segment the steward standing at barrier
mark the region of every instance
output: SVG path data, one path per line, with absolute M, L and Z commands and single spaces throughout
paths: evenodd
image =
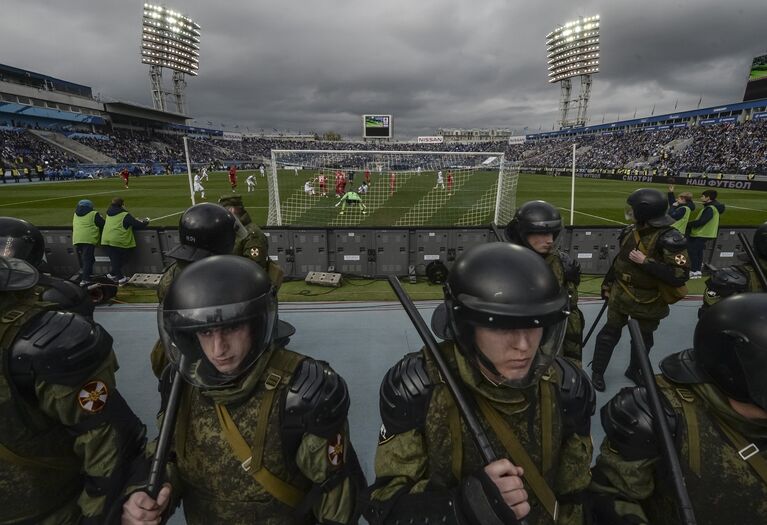
M 718 195 L 716 190 L 704 190 L 701 197 L 704 207 L 693 221 L 689 223 L 688 247 L 691 266 L 690 279 L 698 279 L 702 277 L 702 267 L 705 244 L 708 239 L 717 239 L 720 217 L 725 211 L 725 205 L 716 200 Z
M 686 241 L 682 234 L 670 226 L 674 221 L 667 213 L 668 203 L 659 190 L 645 188 L 634 191 L 627 199 L 626 218 L 634 223 L 624 229 L 619 238 L 620 250 L 602 284 L 602 297 L 608 301 L 607 321 L 596 337 L 592 370 L 592 382 L 596 390 L 605 391 L 604 375 L 615 347 L 620 340 L 622 330 L 630 317 L 638 320 L 647 352 L 653 347 L 653 333 L 658 328 L 660 321 L 669 315 L 669 305 L 686 295 L 686 289 L 682 288 L 687 280 L 689 267 Z M 638 385 L 640 381 L 639 366 L 632 353 L 629 367 L 624 374 Z
M 136 246 L 134 230 L 145 229 L 149 223 L 149 218 L 137 221 L 124 207 L 124 200 L 119 197 L 114 197 L 106 215 L 105 224 L 102 234 L 101 243 L 106 249 L 110 258 L 111 270 L 106 276 L 119 284 L 125 284 L 129 279 L 123 275 L 123 266 Z
M 669 191 L 667 195 L 669 204 L 669 209 L 668 213 L 675 222 L 671 226 L 684 235 L 685 234 L 691 213 L 695 210 L 695 205 L 693 201 L 693 197 L 691 192 L 681 192 L 678 197 L 674 197 L 674 185 L 669 185 Z
M 77 254 L 81 269 L 80 274 L 80 286 L 86 286 L 90 284 L 95 258 L 94 254 L 95 248 L 99 243 L 101 236 L 101 232 L 105 225 L 105 221 L 101 214 L 94 210 L 93 202 L 87 199 L 83 199 L 78 202 L 77 207 L 73 216 L 72 226 L 73 230 L 72 235 L 72 242 Z

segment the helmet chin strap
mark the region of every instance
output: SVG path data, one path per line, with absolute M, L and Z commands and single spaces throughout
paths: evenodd
M 472 350 L 480 364 L 492 374 L 501 380 L 505 380 L 505 376 L 499 372 L 495 366 L 483 353 L 475 343 L 472 343 Z

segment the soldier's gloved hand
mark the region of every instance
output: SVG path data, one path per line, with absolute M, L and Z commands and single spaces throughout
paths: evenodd
M 530 512 L 527 492 L 524 488 L 522 478 L 524 472 L 522 468 L 514 465 L 507 459 L 502 459 L 489 464 L 482 470 L 463 479 L 461 485 L 461 509 L 471 523 L 478 525 L 498 525 L 515 524 Z
M 601 297 L 604 301 L 609 299 L 610 291 L 610 287 L 604 286 L 602 286 L 600 292 Z
M 156 500 L 151 497 L 148 493 L 142 491 L 134 492 L 123 505 L 123 511 L 121 521 L 121 525 L 158 525 L 162 522 L 162 517 L 170 501 L 170 497 L 172 488 L 169 483 L 165 483 L 160 491 Z

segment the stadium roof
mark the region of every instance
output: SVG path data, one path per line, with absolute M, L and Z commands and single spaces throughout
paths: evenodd
M 115 101 L 110 102 L 104 102 L 105 111 L 111 115 L 125 116 L 162 122 L 169 124 L 185 124 L 191 117 L 177 113 L 157 110 L 151 107 L 129 102 Z
M 767 99 L 761 99 L 730 104 L 653 116 L 619 121 L 615 122 L 548 132 L 543 132 L 526 135 L 529 139 L 545 138 L 578 134 L 637 126 L 646 126 L 650 127 L 669 122 L 680 122 L 697 117 L 706 117 L 717 118 L 739 113 L 745 110 L 755 108 L 767 108 Z
M 92 91 L 91 87 L 63 80 L 50 76 L 2 64 L 0 64 L 0 80 L 20 83 L 40 88 L 44 88 L 48 86 L 52 87 L 54 91 L 59 91 L 88 98 L 92 98 Z

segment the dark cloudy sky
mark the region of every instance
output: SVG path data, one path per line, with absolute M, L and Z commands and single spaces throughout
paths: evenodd
M 542 0 L 527 2 L 512 0 L 270 0 L 175 0 L 165 5 L 187 14 L 202 26 L 200 76 L 188 80 L 188 113 L 204 125 L 207 121 L 254 130 L 337 131 L 349 137 L 361 134 L 361 113 L 393 114 L 396 137 L 406 138 L 433 133 L 439 127 L 492 127 L 549 131 L 557 118 L 559 87 L 547 83 L 545 35 L 556 26 L 577 16 L 601 15 L 601 72 L 595 77 L 589 114 L 592 124 L 626 117 L 648 115 L 655 104 L 655 114 L 672 111 L 678 99 L 679 110 L 695 108 L 702 95 L 703 107 L 741 100 L 752 56 L 767 52 L 767 0 Z M 98 94 L 151 105 L 147 67 L 139 61 L 142 2 L 131 0 L 3 0 L 3 15 L 0 19 L 0 62 L 88 85 Z

